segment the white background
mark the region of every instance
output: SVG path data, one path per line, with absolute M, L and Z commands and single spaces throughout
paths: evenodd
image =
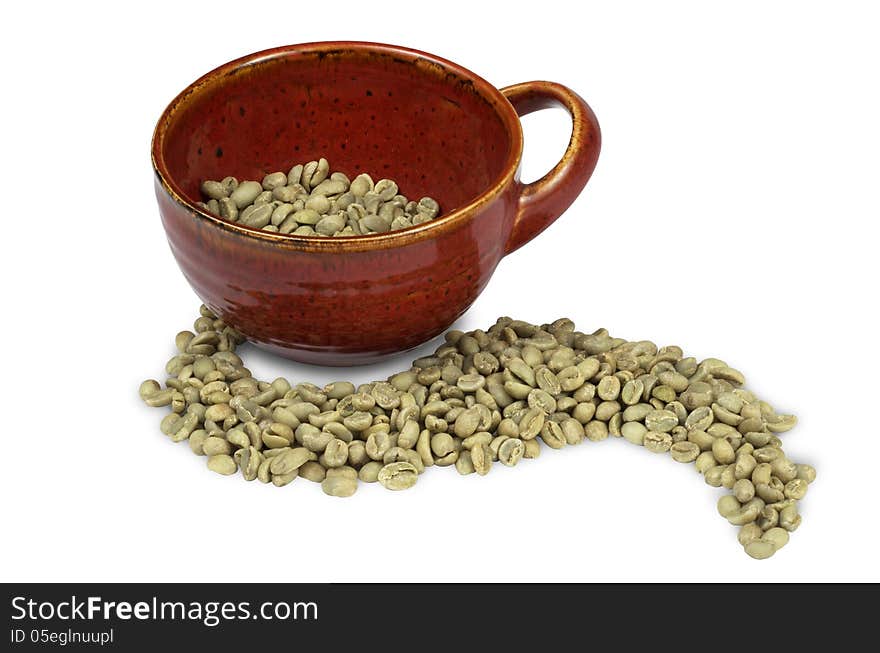
M 3 224 L 3 437 L 1 580 L 190 581 L 355 581 L 359 580 L 528 581 L 880 580 L 877 546 L 878 366 L 877 290 L 880 153 L 877 16 L 869 2 L 693 2 L 519 3 L 437 2 L 242 3 L 68 3 L 4 10 L 2 126 Z M 185 444 L 172 445 L 157 429 L 164 410 L 145 408 L 136 395 L 140 380 L 161 375 L 176 332 L 191 325 L 199 304 L 170 255 L 153 197 L 149 144 L 154 123 L 167 102 L 197 76 L 235 56 L 281 44 L 330 39 L 362 39 L 410 45 L 455 60 L 499 86 L 542 77 L 569 85 L 590 101 L 603 127 L 603 149 L 595 175 L 583 195 L 553 227 L 500 264 L 491 283 L 457 327 L 488 327 L 500 313 L 539 322 L 569 315 L 583 331 L 605 326 L 616 336 L 680 345 L 697 357 L 716 356 L 741 369 L 761 396 L 802 420 L 784 439 L 790 458 L 816 466 L 819 478 L 802 504 L 803 526 L 771 561 L 755 562 L 742 553 L 733 528 L 714 511 L 721 490 L 708 487 L 693 469 L 618 440 L 555 451 L 484 478 L 431 468 L 412 491 L 397 493 L 366 485 L 350 500 L 333 499 L 302 479 L 282 489 L 211 474 Z M 378 366 L 347 371 L 300 366 L 245 348 L 242 353 L 257 377 L 325 382 L 341 378 L 363 383 L 402 368 L 437 343 Z M 524 179 L 536 179 L 555 163 L 568 139 L 569 122 L 562 111 L 545 111 L 525 119 Z

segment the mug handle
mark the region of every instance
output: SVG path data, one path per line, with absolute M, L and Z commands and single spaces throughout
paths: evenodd
M 506 87 L 500 90 L 521 117 L 538 110 L 555 106 L 563 106 L 571 116 L 573 125 L 569 144 L 559 163 L 538 181 L 527 184 L 518 181 L 520 194 L 517 211 L 512 230 L 505 247 L 505 255 L 513 252 L 549 226 L 571 205 L 587 183 L 596 165 L 601 145 L 601 136 L 597 119 L 588 104 L 575 92 L 560 84 L 544 81 L 530 81 Z

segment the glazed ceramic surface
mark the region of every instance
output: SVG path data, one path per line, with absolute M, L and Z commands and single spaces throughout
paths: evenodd
M 254 342 L 295 360 L 326 365 L 362 364 L 418 345 L 443 331 L 470 306 L 487 283 L 500 259 L 541 232 L 569 206 L 590 178 L 601 146 L 598 124 L 587 104 L 570 89 L 548 82 L 530 82 L 498 90 L 480 77 L 446 60 L 419 51 L 379 44 L 333 42 L 290 46 L 253 54 L 221 66 L 193 83 L 170 104 L 157 123 L 152 148 L 156 192 L 163 224 L 174 256 L 193 289 L 210 308 Z M 228 176 L 261 180 L 265 174 L 322 157 L 329 159 L 332 168 L 353 176 L 361 172 L 394 179 L 412 200 L 429 194 L 440 203 L 442 216 L 428 223 L 381 235 L 327 238 L 275 234 L 227 222 L 198 208 L 200 181 Z M 518 116 L 552 105 L 565 106 L 574 121 L 571 140 L 562 161 L 544 177 L 531 185 L 518 181 L 523 135 Z

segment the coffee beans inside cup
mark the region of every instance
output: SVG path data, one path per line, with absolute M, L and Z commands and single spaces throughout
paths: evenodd
M 206 456 L 209 470 L 283 487 L 300 477 L 320 484 L 326 494 L 339 497 L 353 496 L 360 483 L 377 483 L 394 492 L 413 487 L 428 466 L 453 467 L 461 474 L 490 475 L 499 463 L 508 468 L 539 456 L 543 448 L 561 449 L 617 437 L 679 463 L 692 464 L 708 485 L 728 490 L 718 501 L 718 513 L 739 528 L 739 541 L 752 558 L 765 559 L 783 547 L 802 521 L 797 507 L 817 475 L 813 466 L 793 463 L 783 451 L 780 436 L 797 424 L 794 415 L 782 414 L 744 387 L 744 375 L 721 360 L 688 358 L 680 347 L 614 338 L 605 329 L 583 334 L 567 317 L 540 326 L 502 316 L 489 330 L 449 331 L 434 354 L 414 360 L 412 366 L 383 380 L 357 386 L 344 380 L 320 386 L 305 382 L 293 385 L 282 377 L 269 382 L 254 379 L 235 350 L 245 339 L 203 305 L 192 331 L 182 331 L 174 338 L 178 353 L 167 362 L 165 386 L 154 380 L 143 381 L 138 391 L 147 405 L 170 408 L 159 429 L 174 442 L 187 441 L 194 454 Z
M 199 202 L 200 207 L 228 221 L 274 233 L 322 237 L 367 235 L 392 231 L 428 222 L 439 215 L 439 204 L 429 196 L 413 202 L 400 193 L 397 183 L 389 179 L 381 179 L 375 183 L 368 174 L 362 173 L 351 180 L 341 172 L 330 172 L 328 160 L 322 159 L 293 166 L 287 174 L 280 171 L 266 174 L 261 182 L 248 180 L 239 182 L 235 177 L 203 181 L 200 188 L 205 202 Z

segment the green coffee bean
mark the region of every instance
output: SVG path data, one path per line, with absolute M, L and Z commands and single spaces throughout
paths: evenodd
M 294 480 L 299 476 L 299 472 L 296 468 L 290 472 L 286 474 L 282 475 L 276 474 L 272 474 L 271 479 L 272 483 L 277 487 L 282 487 L 288 484 Z
M 789 534 L 787 530 L 777 527 L 773 527 L 763 533 L 762 540 L 770 542 L 774 545 L 775 549 L 778 550 L 787 544 L 789 540 Z
M 524 440 L 529 440 L 535 438 L 541 431 L 544 425 L 545 419 L 545 414 L 542 409 L 532 408 L 525 412 L 518 422 L 518 426 L 520 438 Z
M 223 438 L 214 436 L 207 437 L 202 444 L 202 449 L 205 455 L 211 457 L 222 454 L 231 454 L 233 451 L 233 447 L 228 441 Z
M 170 413 L 163 418 L 160 423 L 160 431 L 164 434 L 169 436 L 176 431 L 182 418 L 178 414 Z
M 577 404 L 572 411 L 571 416 L 582 424 L 586 424 L 592 420 L 595 416 L 596 410 L 596 405 L 588 401 Z
M 606 401 L 613 401 L 617 399 L 620 393 L 621 387 L 620 380 L 614 376 L 607 376 L 601 379 L 597 387 L 597 395 L 602 399 Z
M 783 492 L 766 483 L 755 483 L 756 494 L 762 499 L 767 502 L 774 502 L 783 500 L 785 498 Z
M 784 494 L 786 498 L 797 500 L 803 499 L 807 492 L 808 484 L 806 480 L 795 478 L 786 483 L 784 489 Z
M 783 433 L 792 429 L 797 424 L 797 418 L 793 415 L 779 415 L 766 422 L 767 429 L 773 433 Z
M 506 436 L 498 435 L 490 440 L 487 446 L 493 460 L 497 458 L 498 451 L 500 447 L 506 440 L 511 439 Z
M 695 466 L 698 472 L 702 474 L 706 474 L 710 470 L 718 465 L 711 452 L 712 451 L 704 451 L 699 455 L 695 461 Z
M 358 471 L 358 479 L 366 483 L 370 483 L 377 482 L 379 472 L 385 465 L 379 461 L 371 461 L 364 464 Z
M 266 430 L 267 432 L 286 440 L 289 445 L 293 441 L 294 435 L 293 429 L 288 426 L 279 422 L 271 422 Z
M 503 418 L 499 423 L 496 429 L 497 434 L 513 438 L 518 438 L 520 435 L 520 426 L 513 419 L 507 418 Z M 541 416 L 543 420 L 543 415 L 541 415 Z
M 671 370 L 666 370 L 661 372 L 657 375 L 660 383 L 673 389 L 677 393 L 682 393 L 688 388 L 689 384 L 688 378 L 677 371 Z
M 725 495 L 720 497 L 717 503 L 717 508 L 719 513 L 722 517 L 727 518 L 735 514 L 739 513 L 742 507 L 737 498 L 731 495 Z
M 230 193 L 229 197 L 235 204 L 239 211 L 252 204 L 263 190 L 262 185 L 254 181 L 245 181 L 239 183 L 237 187 Z
M 745 444 L 737 454 L 734 473 L 737 479 L 751 479 L 758 464 L 754 457 L 749 453 L 743 451 Z
M 307 417 L 310 424 L 318 428 L 325 428 L 331 424 L 338 423 L 342 416 L 336 411 L 330 410 L 315 414 L 311 414 Z M 342 427 L 347 430 L 343 423 Z
M 582 387 L 586 380 L 580 368 L 574 365 L 571 365 L 560 370 L 556 375 L 561 391 L 566 393 L 575 391 Z
M 604 422 L 608 422 L 612 417 L 620 412 L 621 406 L 616 400 L 604 400 L 596 408 L 595 415 L 595 419 Z
M 398 446 L 408 449 L 413 447 L 416 445 L 420 431 L 418 422 L 411 419 L 406 421 L 406 422 L 400 430 L 398 437 Z
M 651 390 L 651 397 L 658 400 L 663 404 L 673 401 L 677 395 L 671 387 L 663 385 L 658 385 Z
M 710 451 L 715 438 L 702 430 L 695 429 L 688 431 L 687 440 L 697 445 L 702 452 Z
M 336 438 L 332 438 L 327 444 L 323 455 L 324 459 L 323 464 L 329 468 L 341 467 L 348 461 L 349 453 L 349 445 L 345 442 Z
M 375 460 L 383 460 L 385 454 L 395 445 L 388 431 L 384 430 L 377 430 L 368 435 L 365 446 L 366 452 L 370 459 Z
M 551 394 L 541 389 L 537 388 L 529 391 L 527 398 L 528 404 L 530 408 L 542 410 L 546 415 L 550 415 L 556 411 L 556 401 Z
M 170 437 L 173 442 L 180 442 L 189 438 L 191 434 L 198 427 L 200 420 L 199 415 L 194 412 L 188 412 L 184 417 L 180 418 L 175 422 L 173 431 L 169 433 Z
M 452 436 L 447 433 L 437 433 L 431 438 L 430 442 L 431 450 L 436 457 L 443 457 L 455 450 L 455 442 Z
M 489 447 L 483 443 L 478 443 L 469 450 L 472 465 L 474 470 L 478 475 L 482 476 L 486 475 L 490 471 L 492 463 L 492 456 L 489 451 Z
M 752 473 L 751 478 L 752 481 L 756 486 L 760 484 L 769 484 L 772 477 L 772 471 L 771 466 L 767 463 L 761 463 L 756 465 Z
M 641 422 L 625 422 L 621 427 L 621 436 L 628 441 L 641 446 L 644 442 L 644 438 L 648 430 Z
M 216 454 L 208 456 L 207 463 L 208 469 L 222 475 L 233 475 L 237 470 L 237 465 L 232 456 L 225 454 Z
M 540 457 L 541 448 L 540 443 L 535 439 L 531 440 L 523 440 L 524 449 L 523 458 L 526 459 L 534 459 Z
M 372 423 L 373 419 L 371 414 L 363 411 L 356 411 L 351 415 L 343 419 L 343 425 L 347 428 L 354 432 L 360 432 L 370 427 Z
M 714 420 L 714 415 L 709 407 L 701 406 L 694 409 L 685 419 L 684 426 L 690 430 L 699 430 L 704 431 L 710 427 Z
M 271 480 L 271 473 L 270 471 L 271 459 L 266 458 L 259 464 L 257 475 L 257 479 L 262 483 L 269 483 Z
M 238 450 L 242 452 L 240 460 L 240 466 L 245 480 L 252 481 L 256 479 L 258 474 L 259 468 L 264 460 L 263 455 L 253 446 Z
M 797 478 L 800 479 L 805 480 L 808 484 L 813 482 L 816 477 L 816 470 L 812 466 L 804 464 L 800 464 L 796 466 L 797 470 Z
M 358 198 L 362 198 L 365 194 L 374 189 L 374 184 L 369 175 L 362 173 L 353 179 L 350 185 L 350 189 L 353 195 Z
M 572 418 L 565 418 L 560 424 L 566 443 L 570 445 L 574 445 L 582 443 L 586 437 L 585 428 L 580 422 Z
M 415 485 L 418 479 L 418 472 L 415 466 L 408 462 L 399 461 L 390 463 L 383 466 L 379 471 L 377 475 L 377 479 L 380 484 L 387 489 L 392 490 L 402 490 L 410 488 Z
M 463 391 L 469 393 L 474 393 L 485 386 L 485 377 L 478 373 L 474 373 L 472 374 L 463 374 L 457 377 L 456 382 L 457 387 Z M 419 382 L 423 382 L 421 378 Z
M 454 432 L 457 437 L 462 438 L 467 438 L 475 432 L 480 423 L 481 419 L 479 412 L 472 408 L 461 413 L 455 421 L 454 426 Z
M 679 424 L 677 416 L 671 411 L 665 410 L 653 410 L 645 416 L 645 425 L 651 431 L 665 433 L 670 431 Z
M 774 508 L 770 506 L 764 506 L 761 510 L 756 524 L 764 531 L 774 527 L 778 524 L 779 518 L 779 512 Z
M 762 539 L 755 539 L 747 542 L 744 548 L 746 553 L 751 557 L 757 559 L 765 559 L 771 557 L 776 551 L 776 547 L 773 542 Z
M 741 526 L 738 536 L 738 540 L 744 547 L 750 543 L 761 538 L 763 535 L 763 531 L 754 521 Z
M 736 457 L 734 449 L 731 444 L 726 440 L 721 438 L 717 438 L 712 444 L 712 448 L 711 448 L 713 455 L 718 462 L 722 464 L 730 464 L 735 462 Z
M 595 386 L 591 383 L 584 383 L 581 387 L 577 388 L 572 394 L 572 398 L 579 403 L 590 403 L 595 397 Z M 578 369 L 580 370 L 580 364 L 577 365 Z
M 455 463 L 455 467 L 460 475 L 468 475 L 475 472 L 469 449 L 464 451 L 461 451 Z
M 284 475 L 306 463 L 305 462 L 316 459 L 316 455 L 307 449 L 303 448 L 294 448 L 290 449 L 285 449 L 281 454 L 274 457 L 269 470 L 274 474 Z
M 777 448 L 773 447 L 768 444 L 753 451 L 753 455 L 759 463 L 769 463 L 776 459 L 784 456 L 783 452 Z
M 423 429 L 420 433 L 416 445 L 416 450 L 422 460 L 423 464 L 427 467 L 433 465 L 434 463 L 433 453 L 430 445 L 432 433 L 427 429 Z
M 741 478 L 735 482 L 733 489 L 734 495 L 740 503 L 746 503 L 752 500 L 755 495 L 755 488 L 751 481 L 747 479 Z
M 459 450 L 454 450 L 444 456 L 434 459 L 433 464 L 442 467 L 454 465 L 458 458 L 459 454 Z
M 598 442 L 607 439 L 609 433 L 607 424 L 604 422 L 596 420 L 592 420 L 584 426 L 585 435 L 586 439 L 592 442 Z
M 620 392 L 621 401 L 627 406 L 635 405 L 639 403 L 644 392 L 644 383 L 639 379 L 633 379 L 626 382 L 623 386 Z
M 523 457 L 525 453 L 525 444 L 521 439 L 515 438 L 508 438 L 498 447 L 498 460 L 503 464 L 510 467 L 515 466 Z
M 794 531 L 799 527 L 802 518 L 798 513 L 795 505 L 791 505 L 783 508 L 779 511 L 779 518 L 778 522 L 779 526 L 790 532 Z
M 621 437 L 621 429 L 623 422 L 622 413 L 618 412 L 613 415 L 607 424 L 609 435 L 616 437 Z M 682 436 L 674 441 L 678 441 L 684 439 L 687 433 L 682 428 Z
M 625 422 L 644 421 L 649 413 L 653 412 L 654 408 L 649 404 L 643 403 L 639 403 L 627 407 L 623 412 L 623 418 Z
M 209 437 L 207 432 L 203 429 L 198 429 L 191 434 L 189 438 L 189 445 L 192 451 L 197 455 L 205 455 L 203 448 L 204 441 Z
M 731 524 L 736 525 L 743 525 L 747 523 L 755 521 L 758 517 L 761 510 L 758 505 L 750 502 L 744 505 L 737 511 L 731 514 L 726 517 Z
M 704 479 L 707 484 L 713 487 L 722 487 L 722 476 L 725 466 L 721 465 L 713 465 L 704 471 Z
M 670 448 L 670 453 L 673 460 L 683 463 L 689 463 L 695 461 L 700 454 L 701 451 L 699 446 L 689 441 L 680 441 L 672 444 Z
M 275 172 L 266 175 L 262 181 L 262 188 L 270 191 L 280 186 L 283 186 L 287 184 L 287 175 L 282 172 Z
M 722 487 L 733 490 L 736 480 L 737 480 L 734 473 L 734 465 L 725 465 L 721 475 L 721 483 Z
M 798 471 L 795 464 L 783 456 L 781 456 L 769 462 L 774 475 L 778 477 L 784 484 L 796 478 Z
M 670 450 L 673 444 L 671 434 L 649 430 L 644 434 L 643 446 L 650 451 L 654 453 L 664 453 Z
M 429 414 L 424 419 L 424 426 L 433 433 L 445 433 L 449 431 L 449 424 L 445 419 Z
M 562 388 L 558 378 L 549 367 L 540 367 L 533 375 L 539 389 L 545 393 L 553 397 L 557 397 L 562 392 Z
M 358 474 L 352 467 L 340 467 L 328 469 L 325 477 L 321 484 L 322 489 L 327 495 L 338 497 L 348 497 L 353 495 L 357 491 Z
M 347 443 L 351 443 L 354 439 L 352 432 L 347 429 L 344 425 L 338 422 L 328 422 L 321 427 L 323 432 L 331 434 L 335 437 Z
M 166 388 L 166 389 L 153 392 L 147 396 L 144 400 L 147 405 L 153 407 L 160 407 L 170 405 L 175 394 L 175 390 L 171 388 Z
M 751 456 L 753 460 L 754 458 L 752 455 L 755 449 L 753 445 L 747 442 L 743 442 L 742 439 L 736 438 L 737 439 L 730 440 L 732 445 L 737 444 L 737 449 L 736 451 L 737 457 L 745 456 L 746 455 Z M 757 464 L 757 461 L 754 463 Z
M 210 199 L 219 200 L 228 196 L 229 192 L 223 183 L 215 181 L 203 181 L 200 187 L 202 195 Z
M 559 424 L 552 421 L 545 421 L 540 432 L 540 437 L 545 444 L 550 447 L 556 449 L 560 449 L 566 445 L 565 437 Z
M 156 380 L 149 379 L 143 382 L 142 382 L 139 388 L 139 394 L 141 398 L 146 401 L 149 398 L 155 395 L 161 391 L 161 386 Z M 169 402 L 170 400 L 170 394 L 169 396 Z

